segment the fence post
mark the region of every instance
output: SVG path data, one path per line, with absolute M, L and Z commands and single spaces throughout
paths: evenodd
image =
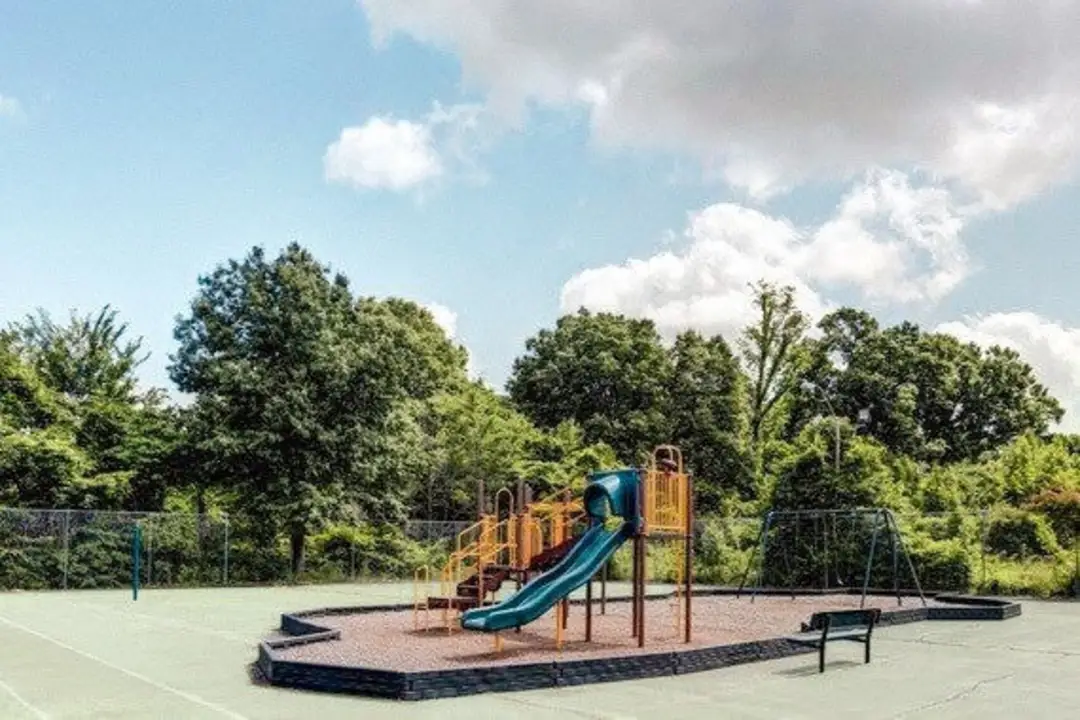
M 140 581 L 141 538 L 141 527 L 136 519 L 133 530 L 132 553 L 133 568 L 132 569 L 132 585 L 133 601 L 137 601 Z
M 224 522 L 223 575 L 223 585 L 229 585 L 229 561 L 230 519 L 227 513 L 224 517 Z
M 986 592 L 987 582 L 987 538 L 989 530 L 989 508 L 984 508 L 981 512 L 980 552 L 981 568 L 981 575 L 980 592 Z
M 65 510 L 63 513 L 63 544 L 62 567 L 62 587 L 64 590 L 68 589 L 69 559 L 70 559 L 70 522 L 71 510 Z
M 149 587 L 152 583 L 153 544 L 152 523 L 148 523 L 146 529 L 145 544 L 147 556 L 145 585 Z
M 1074 526 L 1074 571 L 1073 592 L 1074 596 L 1080 596 L 1080 526 Z

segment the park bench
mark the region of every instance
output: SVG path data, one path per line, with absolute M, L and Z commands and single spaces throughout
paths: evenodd
M 825 647 L 828 642 L 836 640 L 848 640 L 865 644 L 865 664 L 870 662 L 870 648 L 873 629 L 880 616 L 880 609 L 861 609 L 855 610 L 831 611 L 816 613 L 811 617 L 809 623 L 802 624 L 801 633 L 787 637 L 792 641 L 800 644 L 813 646 L 819 649 L 819 672 L 825 672 Z

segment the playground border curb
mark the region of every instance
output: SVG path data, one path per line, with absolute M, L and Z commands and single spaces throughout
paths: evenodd
M 412 611 L 412 604 L 321 608 L 281 614 L 281 637 L 265 640 L 259 643 L 256 665 L 271 686 L 411 701 L 454 697 L 494 692 L 507 692 L 649 678 L 693 673 L 811 653 L 816 650 L 779 637 L 742 643 L 624 656 L 494 666 L 490 665 L 426 671 L 398 671 L 343 665 L 334 665 L 284 660 L 277 651 L 298 645 L 340 639 L 340 632 L 307 619 L 318 616 L 403 611 Z M 991 621 L 1011 619 L 1022 614 L 1021 604 L 1014 600 L 944 594 L 927 595 L 951 607 L 909 607 L 882 611 L 878 625 L 889 626 L 924 621 Z M 694 596 L 734 595 L 735 589 L 712 589 L 693 592 Z M 628 602 L 630 598 L 609 598 L 607 602 Z M 647 599 L 664 599 L 668 594 L 652 594 Z M 788 590 L 758 594 L 791 595 Z M 876 598 L 887 594 L 875 591 Z

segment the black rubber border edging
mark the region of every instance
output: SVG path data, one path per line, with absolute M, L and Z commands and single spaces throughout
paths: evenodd
M 304 619 L 309 617 L 411 610 L 412 604 L 325 608 L 282 614 L 281 631 L 286 636 L 260 642 L 256 666 L 270 684 L 281 687 L 413 701 L 496 692 L 504 692 L 640 679 L 692 673 L 816 652 L 811 648 L 778 638 L 727 645 L 625 656 L 498 666 L 477 666 L 446 670 L 407 672 L 283 660 L 276 651 L 299 645 L 340 639 L 340 632 Z M 1021 614 L 1021 604 L 1011 600 L 940 594 L 935 599 L 951 607 L 913 607 L 881 612 L 880 625 L 885 626 L 924 621 L 987 621 L 1011 619 Z M 695 596 L 736 594 L 731 589 L 694 591 Z M 610 598 L 607 602 L 628 602 L 630 598 Z M 773 591 L 769 595 L 791 595 L 790 591 Z M 649 595 L 646 599 L 665 599 L 668 595 Z

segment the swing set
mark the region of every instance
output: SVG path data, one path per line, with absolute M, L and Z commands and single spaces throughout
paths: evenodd
M 760 556 L 756 582 L 751 591 L 751 602 L 760 591 L 772 592 L 784 588 L 795 597 L 796 590 L 821 592 L 832 591 L 856 593 L 860 579 L 857 574 L 862 570 L 860 607 L 865 607 L 866 597 L 874 589 L 875 594 L 885 586 L 874 584 L 889 575 L 898 604 L 902 605 L 905 592 L 900 586 L 901 562 L 903 558 L 917 594 L 923 605 L 927 604 L 916 572 L 892 512 L 886 508 L 773 510 L 765 515 L 756 543 L 739 586 L 737 596 L 742 597 L 756 559 Z M 881 567 L 882 563 L 891 559 L 891 566 Z M 890 552 L 887 556 L 880 552 L 887 546 Z

